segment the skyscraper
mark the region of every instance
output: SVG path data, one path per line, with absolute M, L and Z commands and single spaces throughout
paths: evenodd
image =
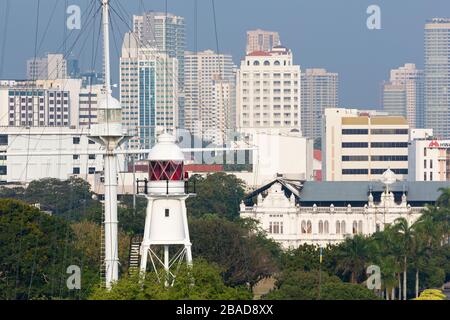
M 133 29 L 135 34 L 139 40 L 139 46 L 156 48 L 159 53 L 167 54 L 169 58 L 176 58 L 178 61 L 178 72 L 177 76 L 178 86 L 178 90 L 177 94 L 178 100 L 178 112 L 179 116 L 177 126 L 184 127 L 184 53 L 186 49 L 186 34 L 184 17 L 173 15 L 175 14 L 160 12 L 147 12 L 140 16 L 133 16 Z
M 246 53 L 248 54 L 257 51 L 271 51 L 275 47 L 281 45 L 280 38 L 278 32 L 269 31 L 265 31 L 260 29 L 255 30 L 247 31 L 247 38 Z
M 27 80 L 48 80 L 63 79 L 67 78 L 67 62 L 65 59 L 63 54 L 47 54 L 47 56 L 43 58 L 35 58 L 27 60 Z
M 172 130 L 177 126 L 178 116 L 178 103 L 177 99 L 178 85 L 178 60 L 167 55 L 152 47 L 140 47 L 137 40 L 132 33 L 126 33 L 124 38 L 120 63 L 120 99 L 122 107 L 122 119 L 124 127 L 133 138 L 129 142 L 130 148 L 149 148 L 154 144 L 157 133 L 165 129 Z
M 422 70 L 417 70 L 415 64 L 409 63 L 397 69 L 392 69 L 390 73 L 390 81 L 383 84 L 383 109 L 390 114 L 402 116 L 406 118 L 411 128 L 423 127 L 423 74 Z
M 424 117 L 424 124 L 426 128 L 432 128 L 435 135 L 439 138 L 446 139 L 450 138 L 450 19 L 435 18 L 425 23 L 425 79 L 424 96 L 425 100 Z
M 292 52 L 288 49 L 280 46 L 273 48 L 272 52 L 259 51 L 253 52 L 247 55 L 241 63 L 237 78 L 238 87 L 237 94 L 237 126 L 240 128 L 271 129 L 271 128 L 292 130 L 295 129 L 300 131 L 300 66 L 293 64 L 293 59 Z
M 229 128 L 234 127 L 234 120 L 232 117 L 235 107 L 235 85 L 234 66 L 231 55 L 222 54 L 218 54 L 211 50 L 207 50 L 202 52 L 186 52 L 185 57 L 185 126 L 190 132 L 198 137 L 202 137 L 210 141 L 221 143 L 224 137 L 223 133 Z
M 322 117 L 325 108 L 338 108 L 338 73 L 330 73 L 323 69 L 306 69 L 301 78 L 301 123 L 303 135 L 313 139 L 321 138 Z

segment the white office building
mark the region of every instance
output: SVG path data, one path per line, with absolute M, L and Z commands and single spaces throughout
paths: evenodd
M 48 178 L 67 179 L 72 176 L 77 176 L 87 180 L 97 172 L 103 171 L 103 156 L 100 151 L 101 146 L 88 139 L 89 131 L 85 129 L 73 129 L 60 127 L 47 128 L 32 127 L 28 128 L 0 127 L 0 180 L 5 183 L 12 183 L 25 184 L 38 179 Z M 119 167 L 123 167 L 123 163 Z
M 259 51 L 253 52 L 247 55 L 241 62 L 240 68 L 237 75 L 238 88 L 237 93 L 237 117 L 236 122 L 238 128 L 277 128 L 294 129 L 300 131 L 300 67 L 293 64 L 293 56 L 289 49 L 282 47 L 274 47 L 271 52 Z
M 185 52 L 185 128 L 196 136 L 219 144 L 224 142 L 226 130 L 234 127 L 235 101 L 235 77 L 234 70 L 235 66 L 230 55 L 224 54 L 218 54 L 211 50 L 199 52 Z
M 419 129 L 411 133 L 411 140 L 409 146 L 409 160 L 408 181 L 450 181 L 450 140 L 440 140 L 433 137 L 433 129 Z
M 399 180 L 407 179 L 408 173 L 408 156 L 409 126 L 405 117 L 380 115 L 373 111 L 367 112 L 350 109 L 337 108 L 335 109 L 326 109 L 323 121 L 322 150 L 323 177 L 324 181 L 372 181 L 379 180 L 382 174 L 388 169 L 394 172 Z

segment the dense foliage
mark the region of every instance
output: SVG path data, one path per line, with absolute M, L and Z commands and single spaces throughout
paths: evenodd
M 225 285 L 220 275 L 220 268 L 213 264 L 210 264 L 203 260 L 195 260 L 192 268 L 183 265 L 178 272 L 176 280 L 173 285 L 166 287 L 163 281 L 159 281 L 154 273 L 149 273 L 142 279 L 137 275 L 133 275 L 129 277 L 124 277 L 115 284 L 110 291 L 99 287 L 90 298 L 94 300 L 250 300 L 252 297 L 251 291 L 243 287 L 229 287 Z

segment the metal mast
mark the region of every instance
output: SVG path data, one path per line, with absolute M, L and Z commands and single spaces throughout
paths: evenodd
M 113 282 L 118 280 L 119 259 L 118 258 L 118 230 L 117 207 L 117 167 L 116 169 L 117 157 L 116 150 L 127 138 L 124 134 L 122 129 L 121 108 L 119 101 L 112 97 L 110 73 L 109 12 L 109 0 L 102 0 L 103 26 L 103 38 L 104 42 L 103 46 L 104 74 L 104 92 L 98 103 L 98 124 L 92 126 L 90 139 L 95 141 L 102 145 L 105 149 L 104 162 L 104 176 L 105 196 L 104 200 L 105 216 L 104 224 L 105 232 L 105 276 L 106 288 L 110 289 Z

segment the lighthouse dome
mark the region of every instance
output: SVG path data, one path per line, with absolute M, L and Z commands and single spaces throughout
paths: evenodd
M 167 133 L 163 133 L 157 137 L 157 142 L 154 146 L 149 153 L 148 159 L 151 161 L 159 161 L 163 160 L 168 161 L 168 160 L 177 161 L 184 161 L 184 155 L 180 147 L 175 143 L 176 141 L 175 137 Z

